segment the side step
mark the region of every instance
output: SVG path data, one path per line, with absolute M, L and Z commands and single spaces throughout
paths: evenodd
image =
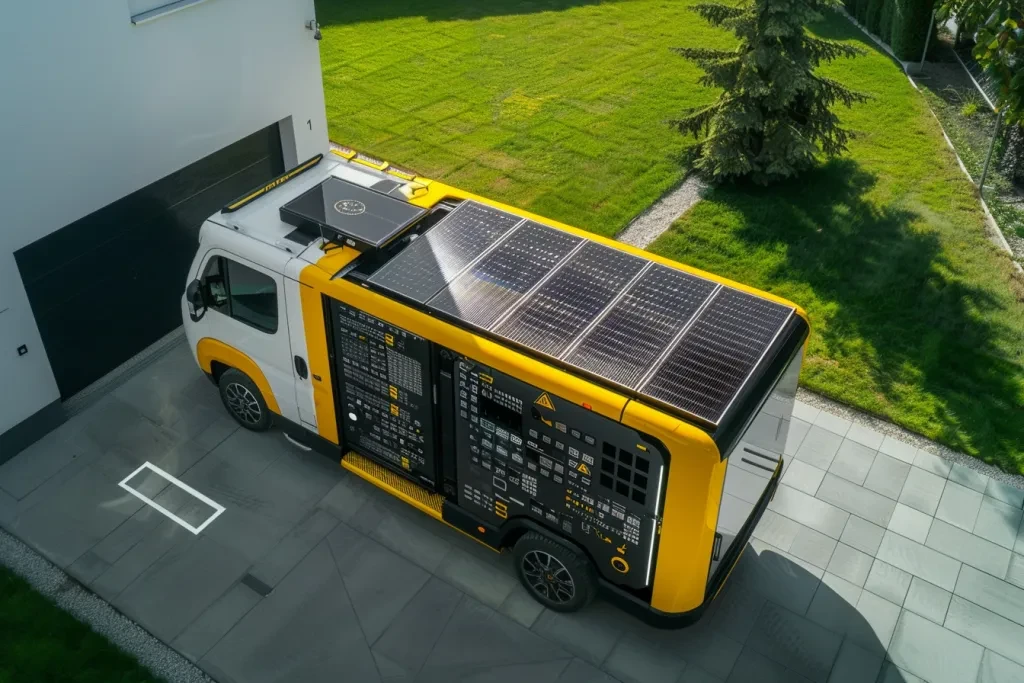
M 429 492 L 416 484 L 365 457 L 354 452 L 348 452 L 342 458 L 341 463 L 342 467 L 427 514 L 442 521 L 443 495 Z

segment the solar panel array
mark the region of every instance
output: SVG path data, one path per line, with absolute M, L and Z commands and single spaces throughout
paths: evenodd
M 718 423 L 794 312 L 788 307 L 563 231 L 467 200 L 369 278 L 372 285 L 414 301 L 430 309 L 714 424 Z

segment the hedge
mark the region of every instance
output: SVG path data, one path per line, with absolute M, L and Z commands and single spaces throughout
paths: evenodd
M 856 17 L 858 21 L 862 26 L 866 25 L 869 0 L 857 0 L 857 10 Z
M 895 0 L 883 0 L 882 9 L 880 15 L 878 36 L 887 44 L 891 44 Z
M 920 59 L 926 37 L 931 28 L 930 23 L 931 13 L 936 0 L 895 0 L 895 6 L 890 45 L 897 57 L 902 60 L 909 60 Z
M 877 36 L 880 35 L 881 16 L 884 0 L 867 0 L 866 19 L 866 29 Z

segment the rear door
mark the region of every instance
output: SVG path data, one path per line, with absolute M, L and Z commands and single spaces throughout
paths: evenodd
M 299 420 L 304 427 L 316 432 L 317 426 L 312 380 L 309 368 L 309 355 L 302 306 L 301 291 L 305 286 L 290 278 L 285 278 L 284 282 L 289 334 L 292 362 L 294 393 Z M 322 310 L 318 310 L 315 314 L 323 316 Z

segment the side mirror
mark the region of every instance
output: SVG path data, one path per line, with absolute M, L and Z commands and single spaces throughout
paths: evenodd
M 204 316 L 207 309 L 201 283 L 199 279 L 194 279 L 188 286 L 186 290 L 186 299 L 189 309 L 189 314 L 190 318 L 193 322 L 197 322 Z

